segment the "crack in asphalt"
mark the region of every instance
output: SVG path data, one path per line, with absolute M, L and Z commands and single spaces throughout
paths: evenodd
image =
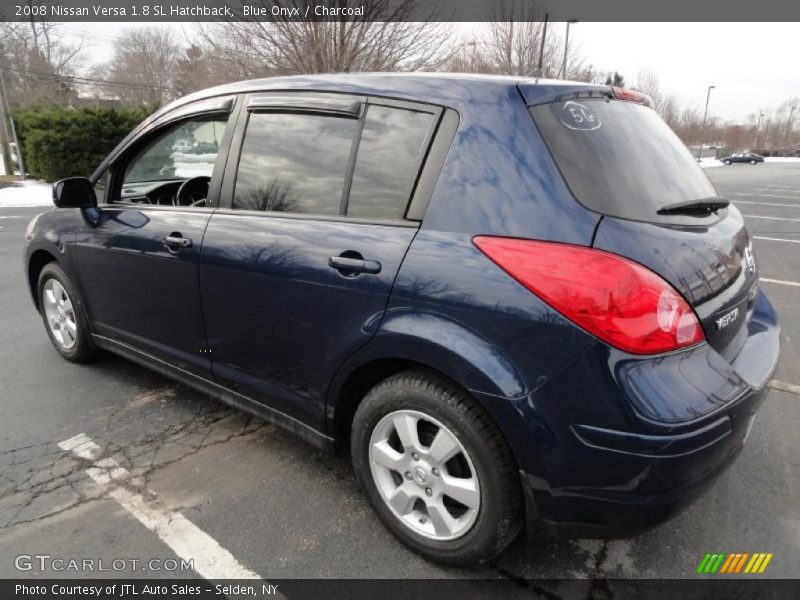
M 205 449 L 227 443 L 235 439 L 253 435 L 273 426 L 261 420 L 188 393 L 177 396 L 183 390 L 177 386 L 149 390 L 114 408 L 104 420 L 104 434 L 97 438 L 102 448 L 100 457 L 113 457 L 132 474 L 126 481 L 115 482 L 146 493 L 146 497 L 153 498 L 157 495 L 148 489 L 153 476 L 160 471 Z M 105 497 L 108 490 L 95 488 L 83 472 L 94 463 L 59 449 L 56 442 L 40 441 L 0 451 L 0 515 L 6 511 L 0 530 L 33 523 L 56 516 Z M 133 438 L 128 442 L 120 441 L 131 429 L 136 436 L 144 419 L 161 429 Z M 174 508 L 198 510 L 202 503 Z M 179 418 L 177 423 L 164 420 Z M 134 419 L 122 419 L 123 414 Z

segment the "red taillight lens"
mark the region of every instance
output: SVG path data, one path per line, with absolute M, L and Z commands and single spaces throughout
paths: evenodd
M 701 325 L 692 309 L 679 293 L 660 277 L 641 265 L 612 253 L 590 248 L 550 242 L 479 236 L 474 239 L 475 245 L 502 269 L 552 307 L 588 332 L 615 347 L 634 354 L 654 354 L 693 345 L 705 339 Z

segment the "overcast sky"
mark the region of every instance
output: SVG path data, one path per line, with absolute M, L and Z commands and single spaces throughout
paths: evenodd
M 744 120 L 748 114 L 764 109 L 772 109 L 788 98 L 800 96 L 800 69 L 797 65 L 800 23 L 577 23 L 570 27 L 570 49 L 580 51 L 596 69 L 602 72 L 616 70 L 622 73 L 627 83 L 632 83 L 639 70 L 650 70 L 658 76 L 665 90 L 702 109 L 708 84 L 717 88 L 712 91 L 709 114 L 727 120 Z M 63 26 L 69 33 L 84 32 L 94 45 L 92 55 L 99 61 L 109 53 L 112 38 L 130 24 L 112 23 L 70 23 Z M 459 35 L 469 38 L 480 24 L 458 24 L 456 28 Z M 191 35 L 192 25 L 172 23 L 182 36 Z M 564 31 L 564 23 L 553 23 L 551 27 Z

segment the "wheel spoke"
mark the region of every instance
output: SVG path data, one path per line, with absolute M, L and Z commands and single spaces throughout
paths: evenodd
M 53 288 L 47 288 L 44 293 L 45 303 L 51 307 L 55 307 L 56 303 L 56 297 Z
M 73 321 L 69 319 L 67 319 L 65 323 L 66 323 L 66 329 L 68 330 L 71 337 L 74 338 L 77 331 L 76 323 Z
M 73 307 L 71 301 L 67 296 L 63 304 L 63 308 L 66 313 L 72 313 L 73 311 Z
M 440 502 L 433 502 L 427 505 L 427 511 L 435 530 L 436 534 L 442 536 L 446 536 L 451 535 L 456 524 L 457 520 L 451 516 L 443 504 Z
M 459 452 L 459 446 L 457 441 L 452 434 L 443 428 L 440 428 L 430 446 L 428 453 L 432 459 L 441 464 L 445 463 Z
M 393 416 L 392 422 L 403 446 L 408 450 L 415 450 L 419 448 L 419 442 L 417 428 L 418 418 L 404 413 Z
M 480 494 L 473 478 L 465 479 L 448 476 L 444 476 L 442 481 L 443 485 L 443 494 L 446 495 L 469 508 L 478 508 L 480 501 Z
M 388 503 L 396 512 L 402 516 L 406 515 L 411 512 L 418 497 L 415 493 L 414 495 L 407 484 L 402 484 L 396 488 L 393 494 L 388 499 Z
M 372 446 L 372 459 L 374 463 L 395 471 L 402 473 L 404 469 L 406 460 L 405 454 L 399 453 L 390 446 L 386 440 L 382 440 Z

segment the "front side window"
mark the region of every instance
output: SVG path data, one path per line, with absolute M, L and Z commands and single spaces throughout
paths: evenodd
M 355 119 L 313 114 L 255 113 L 250 115 L 240 157 L 233 201 L 233 209 L 246 210 L 331 215 L 339 214 L 348 168 L 351 149 L 359 121 Z
M 190 118 L 164 127 L 143 148 L 114 166 L 116 184 L 112 193 L 107 192 L 109 203 L 124 203 L 205 208 L 209 206 L 208 193 L 211 179 L 219 150 L 219 146 L 227 124 L 228 116 L 213 115 Z

